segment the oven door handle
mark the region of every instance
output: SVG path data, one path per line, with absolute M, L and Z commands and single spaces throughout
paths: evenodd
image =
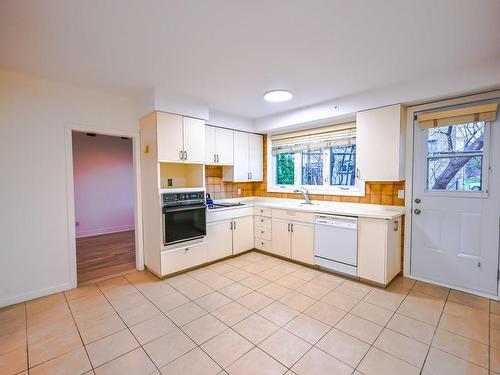
M 199 204 L 195 205 L 180 206 L 172 207 L 164 207 L 163 209 L 163 213 L 176 212 L 185 211 L 202 209 L 206 209 L 206 205 L 204 204 Z

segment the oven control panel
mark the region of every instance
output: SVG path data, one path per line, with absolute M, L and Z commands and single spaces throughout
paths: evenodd
M 204 203 L 205 195 L 204 191 L 198 191 L 194 192 L 190 192 L 168 193 L 162 193 L 162 202 L 163 206 L 177 206 L 193 204 L 200 203 Z

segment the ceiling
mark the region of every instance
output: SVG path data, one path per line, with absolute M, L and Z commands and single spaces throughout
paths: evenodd
M 202 100 L 211 108 L 251 119 L 255 119 L 324 101 L 356 94 L 465 67 L 480 66 L 484 61 L 500 60 L 500 0 L 350 0 L 274 0 L 187 0 L 179 1 L 157 0 L 1 0 L 0 5 L 0 68 L 16 71 L 128 96 L 137 96 L 145 89 L 157 88 Z M 262 97 L 263 92 L 274 88 L 285 88 L 294 92 L 294 99 L 285 103 L 266 103 Z

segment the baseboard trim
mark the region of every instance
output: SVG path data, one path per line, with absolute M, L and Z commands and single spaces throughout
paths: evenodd
M 41 297 L 65 291 L 73 288 L 70 282 L 61 284 L 46 288 L 28 292 L 28 293 L 19 294 L 15 296 L 0 299 L 0 308 L 24 302 Z
M 117 233 L 121 232 L 130 231 L 135 229 L 135 225 L 133 223 L 132 225 L 128 225 L 112 227 L 107 228 L 84 231 L 81 232 L 76 234 L 76 238 L 82 238 L 100 235 L 107 234 Z

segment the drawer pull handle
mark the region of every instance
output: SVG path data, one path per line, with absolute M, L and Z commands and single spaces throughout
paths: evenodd
M 261 231 L 261 234 L 265 233 L 263 232 L 265 231 Z

